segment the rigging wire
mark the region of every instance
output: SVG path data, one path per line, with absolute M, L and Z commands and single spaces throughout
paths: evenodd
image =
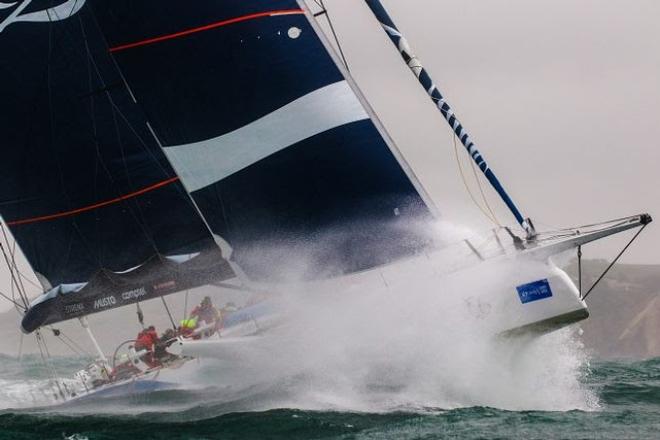
M 12 245 L 10 245 L 7 233 L 4 226 L 4 222 L 0 222 L 0 226 L 6 246 L 10 247 L 10 253 L 12 264 L 14 269 L 18 274 L 18 279 L 20 283 L 21 288 L 23 292 L 27 292 L 26 291 L 25 287 L 22 281 L 21 273 L 16 262 L 15 255 L 15 250 L 16 242 L 14 239 Z
M 25 293 L 21 291 L 20 285 L 17 280 L 15 272 L 7 254 L 4 245 L 0 241 L 0 249 L 2 252 L 6 265 L 10 272 L 10 276 L 13 282 L 12 289 L 15 284 L 20 296 L 24 307 L 27 311 L 28 305 L 28 301 Z M 10 301 L 14 302 L 13 300 Z
M 328 24 L 334 40 L 339 52 L 339 54 L 345 67 L 348 72 L 350 72 L 350 68 L 346 57 L 333 24 L 332 20 L 328 11 L 324 4 L 324 0 L 313 0 L 321 9 L 321 11 L 313 14 L 315 18 L 316 17 L 321 15 L 325 15 L 326 20 Z
M 16 308 L 20 308 L 19 313 L 23 314 L 26 310 L 25 306 L 21 304 L 14 299 L 13 299 L 8 295 L 1 291 L 0 292 L 0 296 L 8 301 L 13 304 Z
M 51 328 L 52 331 L 54 336 L 63 344 L 72 351 L 75 355 L 80 356 L 81 353 L 66 341 L 60 337 L 60 335 L 59 330 Z
M 23 272 L 18 269 L 18 267 L 15 269 L 22 279 L 32 286 L 38 289 L 43 290 L 43 286 L 39 284 L 38 284 L 34 281 L 27 275 Z
M 166 301 L 165 302 L 165 298 L 162 296 L 161 295 L 161 299 L 167 313 L 172 325 L 172 329 L 175 330 L 176 330 L 177 327 L 175 323 L 174 319 Z
M 43 338 L 39 329 L 35 333 L 39 350 L 41 356 L 42 362 L 49 374 L 51 382 L 54 382 L 59 392 L 60 397 L 65 398 L 62 388 L 56 376 L 52 367 L 46 358 L 50 358 L 50 355 L 47 349 L 45 338 Z M 49 355 L 46 357 L 44 354 L 44 348 Z M 42 342 L 44 346 L 42 349 Z
M 49 30 L 49 38 L 48 61 L 46 67 L 46 90 L 48 98 L 48 104 L 50 119 L 50 138 L 51 140 L 50 147 L 53 148 L 54 130 L 55 126 L 53 114 L 54 114 L 53 106 L 51 78 L 51 62 L 54 51 L 52 39 L 52 21 Z M 85 248 L 90 258 L 96 261 L 99 267 L 103 267 L 101 257 L 97 251 L 93 250 L 91 245 L 87 242 L 87 238 L 81 231 L 77 221 L 74 216 L 71 222 L 72 225 Z M 56 164 L 63 198 L 72 209 L 74 206 L 66 189 L 65 175 L 59 155 L 55 154 L 53 162 Z M 55 42 L 58 46 L 64 38 L 62 37 Z
M 610 270 L 617 262 L 620 258 L 648 225 L 648 223 L 641 227 L 627 244 L 619 253 L 594 283 L 591 287 L 582 298 L 584 301 Z
M 169 176 L 158 162 L 122 112 L 115 103 L 97 64 L 92 55 L 90 49 L 86 30 L 81 20 L 79 19 L 85 47 L 88 63 L 88 70 L 90 94 L 90 99 L 93 100 L 94 96 L 94 91 L 92 88 L 92 73 L 89 65 L 93 66 L 97 77 L 101 84 L 112 110 L 112 119 L 116 137 L 129 186 L 134 187 L 129 171 L 124 149 L 124 145 L 121 139 L 121 133 L 117 117 L 117 113 L 136 137 L 145 150 L 149 150 L 148 152 L 166 176 Z M 138 202 L 125 201 L 122 205 L 125 207 L 139 227 L 145 238 L 149 243 L 157 254 L 160 254 L 152 233 L 148 225 L 144 214 Z M 98 160 L 97 165 L 100 164 L 113 186 L 118 186 L 113 176 L 110 172 L 100 151 L 97 138 L 96 119 L 94 113 L 92 100 L 92 107 L 90 107 L 90 116 L 94 133 L 94 142 Z M 137 214 L 133 208 L 133 204 L 136 206 Z
M 63 332 L 62 330 L 51 327 L 50 328 L 54 336 L 58 338 L 61 342 L 72 350 L 75 354 L 79 355 L 83 354 L 93 359 L 93 355 L 82 347 L 78 343 Z
M 0 227 L 2 231 L 4 239 L 4 243 L 0 240 L 0 249 L 3 254 L 8 271 L 9 270 L 12 281 L 10 284 L 11 290 L 11 297 L 0 290 L 0 296 L 4 298 L 14 305 L 19 314 L 24 314 L 27 309 L 26 300 L 20 292 L 20 285 L 16 282 L 15 275 L 15 263 L 11 264 L 5 249 L 5 244 L 9 247 L 9 242 L 4 227 L 4 223 L 0 221 Z M 19 294 L 23 303 L 23 305 L 15 300 L 15 286 L 19 290 Z
M 128 127 L 133 133 L 146 153 L 152 158 L 154 162 L 163 173 L 165 175 L 169 177 L 171 175 L 166 167 L 161 162 L 134 127 L 115 103 L 110 94 L 106 93 L 108 100 L 112 106 L 122 118 Z M 138 103 L 133 92 L 115 58 L 114 55 L 110 54 L 110 59 L 117 73 L 120 77 L 133 102 L 144 112 L 144 110 Z M 189 204 L 191 207 L 195 208 L 195 204 L 191 197 L 181 185 L 176 186 L 178 191 Z M 87 46 L 87 51 L 88 57 L 91 61 L 98 77 L 103 81 L 103 79 L 97 64 Z M 103 40 L 106 47 L 110 46 L 101 31 L 100 36 Z M 97 29 L 100 33 L 100 27 L 93 14 L 92 19 L 96 25 Z M 151 130 L 149 122 L 147 120 L 147 128 Z M 155 142 L 160 143 L 157 137 Z

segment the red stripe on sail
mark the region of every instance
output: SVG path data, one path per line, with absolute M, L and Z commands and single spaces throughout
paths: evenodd
M 201 32 L 218 28 L 224 26 L 238 23 L 255 19 L 283 15 L 295 15 L 304 14 L 304 11 L 300 9 L 290 9 L 288 10 L 279 10 L 256 13 L 225 20 L 198 27 L 174 33 L 151 38 L 131 43 L 121 45 L 110 48 L 110 52 L 113 53 L 129 49 L 148 45 L 182 37 Z
M 50 220 L 71 216 L 103 207 L 142 195 L 180 180 L 178 176 L 157 183 L 141 189 L 137 191 L 123 195 L 113 199 L 100 202 L 80 208 L 53 214 L 30 218 L 26 219 L 7 222 L 8 226 L 15 226 L 33 223 Z

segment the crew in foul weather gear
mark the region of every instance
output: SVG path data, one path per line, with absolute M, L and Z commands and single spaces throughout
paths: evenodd
M 201 303 L 193 309 L 188 319 L 181 321 L 181 332 L 184 337 L 186 335 L 185 331 L 191 329 L 193 321 L 195 324 L 194 329 L 205 328 L 201 333 L 195 334 L 194 338 L 196 339 L 207 338 L 217 332 L 222 326 L 222 314 L 218 309 L 214 307 L 210 297 L 205 296 Z
M 177 336 L 176 332 L 172 329 L 167 329 L 163 334 L 158 340 L 155 345 L 154 350 L 154 354 L 155 360 L 162 364 L 177 358 L 178 357 L 167 352 L 167 348 L 175 342 Z
M 197 317 L 206 324 L 210 324 L 217 323 L 221 319 L 221 315 L 217 308 L 213 306 L 210 297 L 205 296 L 199 306 L 195 307 L 191 313 L 191 317 Z
M 145 350 L 148 352 L 139 358 L 140 360 L 146 363 L 150 367 L 159 366 L 154 357 L 154 345 L 158 342 L 159 338 L 154 326 L 149 326 L 148 328 L 140 332 L 137 337 L 134 346 L 135 350 L 138 352 Z
M 186 318 L 180 321 L 179 334 L 184 337 L 188 337 L 192 336 L 198 324 L 198 317 L 194 317 Z

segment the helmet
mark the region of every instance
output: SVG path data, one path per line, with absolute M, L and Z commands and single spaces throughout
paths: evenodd
M 211 300 L 209 296 L 205 296 L 202 301 L 201 304 L 201 305 L 206 306 L 208 306 L 212 304 Z

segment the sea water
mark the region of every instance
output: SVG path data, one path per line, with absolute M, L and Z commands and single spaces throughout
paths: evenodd
M 593 358 L 582 346 L 579 324 L 542 336 L 497 338 L 482 316 L 479 299 L 502 275 L 501 271 L 480 270 L 478 274 L 451 282 L 429 283 L 421 275 L 408 282 L 383 288 L 308 291 L 294 287 L 278 300 L 287 311 L 287 323 L 273 332 L 266 345 L 243 344 L 231 353 L 234 359 L 194 361 L 173 375 L 180 389 L 108 399 L 95 399 L 53 406 L 50 376 L 65 377 L 85 365 L 88 359 L 55 356 L 47 369 L 38 355 L 0 358 L 0 439 L 110 439 L 373 438 L 540 438 L 606 438 L 660 438 L 660 360 L 605 362 Z
M 537 403 L 528 408 L 508 409 L 493 407 L 493 395 L 483 402 L 475 401 L 465 405 L 433 406 L 419 399 L 419 393 L 407 399 L 400 393 L 397 401 L 390 395 L 389 406 L 377 401 L 371 411 L 363 401 L 354 409 L 350 401 L 340 402 L 336 399 L 326 402 L 327 408 L 323 410 L 323 399 L 310 399 L 310 385 L 300 378 L 239 390 L 209 387 L 195 390 L 177 390 L 62 407 L 10 409 L 20 404 L 17 398 L 21 388 L 26 392 L 38 382 L 45 381 L 40 359 L 28 356 L 21 364 L 15 358 L 3 357 L 0 362 L 4 379 L 0 387 L 0 400 L 5 409 L 0 412 L 0 439 L 7 439 L 259 439 L 326 438 L 349 439 L 477 438 L 564 439 L 656 439 L 660 431 L 660 359 L 643 361 L 593 362 L 582 365 L 579 371 L 579 386 L 588 400 L 577 402 L 570 395 L 560 410 L 555 398 L 547 410 L 539 407 L 544 398 L 544 387 L 526 389 Z M 53 360 L 53 367 L 71 367 L 72 359 Z M 212 376 L 220 372 L 208 365 L 198 373 Z M 383 390 L 375 389 L 373 397 L 382 396 Z M 501 389 L 502 394 L 521 391 Z

